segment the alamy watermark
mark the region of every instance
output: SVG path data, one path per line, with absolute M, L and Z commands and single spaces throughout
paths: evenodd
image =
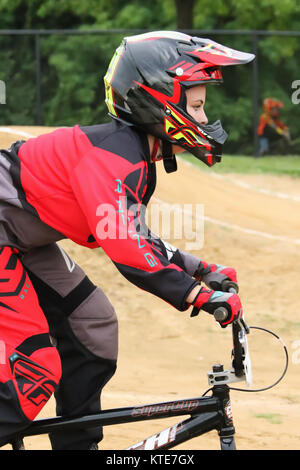
M 6 86 L 4 81 L 0 80 L 0 104 L 6 104 Z
M 181 240 L 185 241 L 184 249 L 188 251 L 202 249 L 204 244 L 204 208 L 203 204 L 180 204 L 152 203 L 150 207 L 147 211 L 145 206 L 141 204 L 133 204 L 128 206 L 127 196 L 119 196 L 117 203 L 117 208 L 112 204 L 101 204 L 97 207 L 96 214 L 99 221 L 96 227 L 96 232 L 97 236 L 100 240 L 131 239 L 136 241 L 138 248 L 145 248 L 147 240 L 153 241 L 153 234 L 157 234 L 154 238 L 158 235 L 165 241 L 176 240 Z M 151 226 L 151 231 L 147 228 Z
M 292 103 L 295 104 L 299 104 L 300 102 L 300 80 L 294 80 L 292 83 L 291 88 L 295 90 L 292 94 L 291 99 Z

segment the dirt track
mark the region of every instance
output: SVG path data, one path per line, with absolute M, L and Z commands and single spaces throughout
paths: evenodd
M 248 324 L 270 328 L 282 337 L 289 350 L 290 362 L 287 376 L 277 387 L 263 393 L 248 393 L 232 392 L 232 406 L 236 429 L 236 441 L 239 449 L 300 449 L 300 346 L 294 342 L 300 340 L 300 308 L 299 285 L 300 247 L 300 182 L 289 178 L 257 175 L 227 175 L 223 177 L 205 173 L 180 161 L 178 173 L 167 175 L 159 163 L 158 168 L 158 184 L 155 197 L 169 203 L 204 204 L 204 213 L 207 218 L 205 225 L 205 239 L 203 248 L 193 253 L 205 260 L 235 267 L 239 273 L 240 291 Z M 179 312 L 163 302 L 129 284 L 116 270 L 110 260 L 100 250 L 90 251 L 65 240 L 62 244 L 68 252 L 86 271 L 93 281 L 102 287 L 114 305 L 119 316 L 120 344 L 118 370 L 103 392 L 103 408 L 119 407 L 198 396 L 208 388 L 206 373 L 214 362 L 223 362 L 229 367 L 231 344 L 230 330 L 221 330 L 206 313 L 190 320 L 188 312 Z M 279 342 L 253 329 L 249 338 L 253 364 L 254 388 L 260 388 L 274 382 L 280 374 L 284 365 L 283 351 Z M 156 421 L 106 428 L 102 449 L 121 449 L 163 429 L 179 419 Z M 219 449 L 217 434 L 212 433 L 182 445 L 177 449 Z M 47 437 L 26 438 L 27 449 L 50 449 Z M 21 136 L 0 132 L 0 148 L 4 148 Z M 52 399 L 39 417 L 54 415 L 54 403 Z M 22 131 L 37 135 L 48 130 L 44 128 L 17 128 Z M 168 240 L 185 250 L 185 240 Z

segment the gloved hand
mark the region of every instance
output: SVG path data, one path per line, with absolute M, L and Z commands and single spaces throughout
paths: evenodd
M 222 291 L 222 282 L 225 280 L 229 280 L 237 284 L 237 274 L 235 269 L 228 267 L 220 265 L 214 264 L 209 264 L 204 261 L 200 261 L 198 268 L 195 273 L 194 276 L 197 280 L 202 281 L 210 288 L 216 291 Z
M 211 314 L 213 314 L 218 307 L 224 307 L 228 312 L 228 317 L 224 320 L 219 322 L 222 327 L 225 327 L 234 321 L 238 319 L 243 317 L 243 311 L 240 299 L 238 295 L 236 294 L 210 290 L 202 287 L 193 302 L 194 307 L 197 309 L 203 310 Z

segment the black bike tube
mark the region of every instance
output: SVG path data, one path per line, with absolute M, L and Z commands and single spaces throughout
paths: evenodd
M 220 425 L 218 429 L 218 432 L 220 440 L 221 450 L 236 450 L 235 441 L 234 434 L 235 436 L 235 430 L 233 422 L 233 418 L 231 406 L 230 395 L 230 388 L 225 384 L 221 385 L 213 386 L 213 396 L 218 398 L 221 407 L 220 412 Z
M 185 442 L 209 432 L 215 430 L 220 426 L 222 419 L 221 414 L 216 411 L 214 412 L 209 412 L 191 416 L 191 417 L 168 428 L 154 435 L 147 438 L 142 441 L 127 448 L 126 450 L 156 450 L 160 449 L 165 450 L 173 448 Z
M 219 407 L 219 400 L 214 397 L 198 397 L 198 398 L 158 403 L 143 406 L 122 408 L 104 410 L 97 414 L 80 417 L 62 417 L 43 419 L 34 421 L 30 426 L 19 434 L 16 438 L 22 438 L 26 436 L 31 436 L 45 434 L 53 432 L 73 430 L 99 426 L 114 425 L 126 423 L 173 417 L 185 415 L 195 415 L 218 411 Z

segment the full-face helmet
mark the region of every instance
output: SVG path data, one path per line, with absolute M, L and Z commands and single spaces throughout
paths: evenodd
M 189 152 L 209 166 L 221 161 L 222 148 L 227 136 L 219 120 L 210 125 L 201 125 L 186 112 L 186 89 L 200 84 L 223 82 L 221 67 L 231 65 L 244 64 L 253 60 L 255 56 L 226 47 L 209 39 L 203 39 L 178 32 L 166 31 L 158 31 L 124 38 L 114 55 L 104 78 L 106 93 L 106 103 L 111 117 L 137 127 L 161 140 L 168 150 L 162 156 L 172 158 L 171 145 L 178 145 Z

